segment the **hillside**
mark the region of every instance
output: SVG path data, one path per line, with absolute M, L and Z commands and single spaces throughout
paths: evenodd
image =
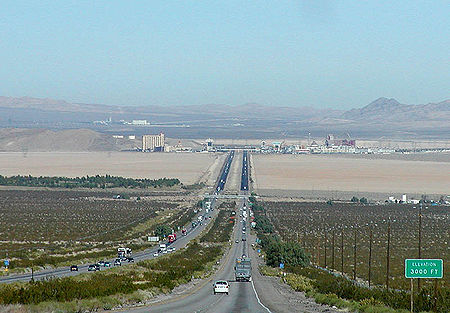
M 14 152 L 51 151 L 119 151 L 127 148 L 132 149 L 139 142 L 125 140 L 119 141 L 111 136 L 106 134 L 102 134 L 88 129 L 67 130 L 55 131 L 43 129 L 15 129 L 5 128 L 0 130 L 0 152 Z
M 24 97 L 19 98 L 7 97 L 0 97 L 0 127 L 15 128 L 72 129 L 88 128 L 103 133 L 135 134 L 139 135 L 164 131 L 169 138 L 233 138 L 237 139 L 286 138 L 304 137 L 309 133 L 316 136 L 323 136 L 327 133 L 348 133 L 361 138 L 377 138 L 381 137 L 442 139 L 450 137 L 450 100 L 434 103 L 414 105 L 401 103 L 395 99 L 380 98 L 364 106 L 346 111 L 328 108 L 322 109 L 311 107 L 275 107 L 254 103 L 249 103 L 238 106 L 213 104 L 174 106 L 165 107 L 152 105 L 132 106 L 119 106 L 96 104 L 80 104 L 59 100 Z M 89 142 L 86 146 L 79 148 L 76 143 L 70 145 L 64 142 L 59 145 L 65 149 L 116 149 L 111 138 L 90 134 L 84 142 Z M 147 120 L 149 124 L 144 127 L 130 125 L 123 122 L 135 119 Z M 94 121 L 104 121 L 110 118 L 113 122 L 105 123 L 94 123 Z M 9 145 L 21 144 L 7 141 Z M 49 133 L 41 136 L 51 136 L 55 134 Z

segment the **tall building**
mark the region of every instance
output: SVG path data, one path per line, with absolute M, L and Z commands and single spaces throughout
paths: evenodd
M 142 140 L 142 151 L 164 151 L 165 142 L 165 138 L 164 133 L 160 133 L 159 135 L 143 135 Z

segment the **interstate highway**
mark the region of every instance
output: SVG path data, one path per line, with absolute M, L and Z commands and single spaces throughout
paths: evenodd
M 41 280 L 51 278 L 73 276 L 88 272 L 89 264 L 84 264 L 82 265 L 78 265 L 78 271 L 71 272 L 69 267 L 62 267 L 43 270 L 35 273 L 15 274 L 0 277 L 0 283 L 9 283 L 23 281 L 29 281 L 33 278 L 35 280 Z M 186 227 L 187 231 L 186 236 L 182 236 L 181 231 L 177 232 L 177 240 L 170 246 L 176 248 L 177 250 L 186 246 L 188 242 L 200 234 L 203 229 L 205 229 L 210 222 L 217 214 L 219 210 L 214 210 L 208 214 L 204 214 L 206 218 L 205 222 L 201 225 L 194 228 L 190 225 Z M 234 152 L 231 152 L 227 157 L 219 177 L 217 185 L 221 187 L 222 191 L 228 176 L 229 169 L 233 160 Z M 139 252 L 133 253 L 132 257 L 134 258 L 135 262 L 155 258 L 153 255 L 158 249 L 158 245 L 153 247 Z M 216 200 L 212 198 L 212 208 L 214 208 Z M 114 264 L 114 259 L 106 260 Z M 121 266 L 126 266 L 128 262 L 123 262 Z M 102 267 L 101 271 L 110 269 Z M 216 188 L 215 194 L 220 194 Z M 198 215 L 194 217 L 196 219 Z
M 240 193 L 245 197 L 240 199 L 237 214 L 238 218 L 232 236 L 232 245 L 221 264 L 219 270 L 191 290 L 179 296 L 141 308 L 125 310 L 120 312 L 140 313 L 147 312 L 212 312 L 216 313 L 243 312 L 272 312 L 260 300 L 254 280 L 250 282 L 236 282 L 234 275 L 234 267 L 236 258 L 240 257 L 244 254 L 249 255 L 253 258 L 256 256 L 253 250 L 249 247 L 251 243 L 250 237 L 248 234 L 250 228 L 248 219 L 246 222 L 247 236 L 247 241 L 242 241 L 242 232 L 243 220 L 242 213 L 244 209 L 248 210 L 248 190 L 240 190 Z M 221 294 L 214 295 L 212 286 L 215 280 L 227 280 L 230 285 L 229 295 Z M 241 179 L 246 179 L 247 183 L 242 184 L 240 189 L 248 183 L 248 175 L 242 175 L 248 171 L 248 155 L 244 152 Z M 252 277 L 258 271 L 257 266 L 252 265 Z
M 242 218 L 239 218 L 235 226 L 232 238 L 233 243 L 218 271 L 209 278 L 202 282 L 191 290 L 175 298 L 140 308 L 125 310 L 120 312 L 138 313 L 151 312 L 180 312 L 212 312 L 216 313 L 243 312 L 272 312 L 261 303 L 255 290 L 254 282 L 234 282 L 234 266 L 236 258 L 240 257 L 244 254 L 248 255 L 249 249 L 250 241 L 242 241 Z M 230 285 L 229 295 L 221 294 L 214 295 L 212 286 L 215 280 L 227 280 Z M 239 207 L 242 209 L 246 200 L 242 199 Z M 253 267 L 252 272 L 259 270 Z M 242 210 L 237 210 L 238 214 Z M 238 239 L 238 243 L 233 242 Z M 247 229 L 249 228 L 247 220 Z

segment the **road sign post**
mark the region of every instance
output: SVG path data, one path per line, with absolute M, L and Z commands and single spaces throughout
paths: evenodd
M 413 289 L 413 278 L 419 278 L 417 279 L 423 278 L 438 279 L 443 278 L 443 259 L 405 259 L 405 277 L 411 279 L 411 312 L 413 312 L 413 296 L 414 298 Z
M 413 279 L 414 278 L 443 278 L 443 259 L 405 259 L 405 277 Z

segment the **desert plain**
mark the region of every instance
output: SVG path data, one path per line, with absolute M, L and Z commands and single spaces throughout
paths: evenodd
M 416 194 L 445 195 L 450 193 L 450 154 L 436 154 L 435 159 L 428 156 L 421 158 L 416 155 L 407 155 L 396 158 L 387 158 L 382 155 L 363 156 L 317 155 L 262 155 L 252 154 L 254 186 L 258 193 L 264 193 L 273 190 L 306 191 L 320 191 L 331 192 L 335 191 L 354 192 Z
M 165 178 L 177 178 L 184 184 L 191 184 L 202 181 L 213 184 L 216 178 L 212 173 L 219 171 L 223 161 L 223 154 L 216 155 L 199 153 L 150 153 L 128 152 L 30 152 L 26 153 L 12 152 L 0 153 L 0 175 L 8 176 L 17 175 L 78 177 L 89 175 L 109 175 L 133 178 L 147 178 L 152 179 Z

